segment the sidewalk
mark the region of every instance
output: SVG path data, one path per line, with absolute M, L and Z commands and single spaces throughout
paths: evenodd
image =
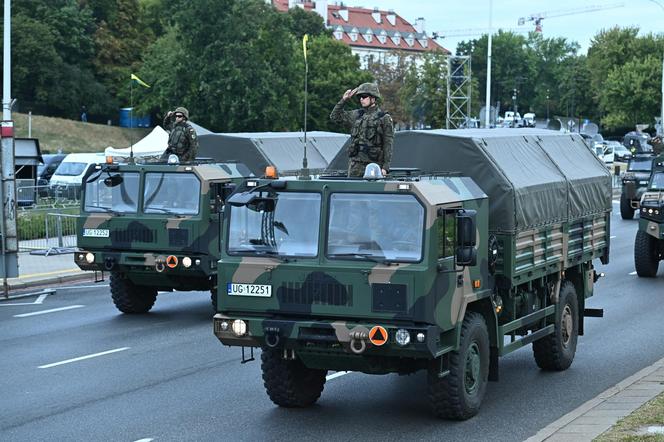
M 619 420 L 627 416 L 664 391 L 664 358 L 663 358 L 617 384 L 546 427 L 530 438 L 525 442 L 538 442 L 542 441 L 553 442 L 576 442 L 591 441 L 596 437 L 608 430 Z
M 94 281 L 94 272 L 80 270 L 74 263 L 73 253 L 55 254 L 46 256 L 44 255 L 32 255 L 26 252 L 18 253 L 19 276 L 15 278 L 8 278 L 7 283 L 10 295 L 14 292 L 20 291 L 38 286 L 57 284 L 74 281 Z M 2 287 L 0 287 L 0 300 L 4 298 L 2 291 Z

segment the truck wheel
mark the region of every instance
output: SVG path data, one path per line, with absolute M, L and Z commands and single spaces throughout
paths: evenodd
M 563 281 L 559 298 L 559 308 L 557 309 L 554 327 L 554 333 L 533 342 L 533 351 L 536 363 L 541 369 L 551 371 L 561 371 L 567 369 L 571 364 L 574 358 L 578 339 L 578 306 L 577 295 L 573 284 L 569 281 Z
M 641 230 L 638 230 L 635 238 L 634 257 L 636 272 L 639 277 L 655 277 L 657 273 L 660 258 L 658 252 L 658 240 L 645 232 Z
M 431 408 L 436 417 L 459 420 L 465 420 L 477 414 L 486 390 L 489 368 L 489 337 L 485 320 L 479 313 L 469 312 L 464 319 L 462 325 L 459 350 L 450 353 L 449 360 L 449 373 L 444 378 L 439 377 L 440 369 L 440 359 L 431 360 L 428 371 L 428 394 Z
M 629 199 L 623 194 L 621 194 L 620 205 L 620 212 L 622 219 L 633 219 L 635 210 L 631 207 L 631 203 Z
M 110 278 L 110 288 L 113 301 L 117 309 L 124 313 L 132 314 L 133 313 L 146 313 L 151 309 L 155 302 L 157 295 L 157 290 L 147 287 L 137 286 L 121 274 L 116 272 L 112 272 Z
M 306 407 L 315 403 L 322 393 L 326 379 L 327 371 L 307 368 L 299 359 L 291 360 L 282 359 L 281 350 L 263 348 L 261 356 L 261 365 L 264 383 L 268 396 L 278 406 L 291 408 L 296 407 Z

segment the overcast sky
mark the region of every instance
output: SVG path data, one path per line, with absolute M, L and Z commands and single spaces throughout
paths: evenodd
M 617 25 L 624 27 L 632 25 L 640 27 L 641 34 L 664 32 L 664 0 L 627 0 L 623 2 L 612 0 L 493 0 L 493 28 L 501 28 L 506 30 L 525 29 L 524 33 L 535 28 L 533 21 L 518 27 L 518 18 L 545 12 L 550 16 L 542 20 L 543 33 L 544 37 L 564 37 L 581 45 L 581 53 L 586 53 L 592 39 L 600 30 L 610 28 Z M 383 10 L 393 9 L 396 13 L 413 24 L 418 17 L 425 17 L 425 30 L 429 34 L 462 29 L 485 30 L 489 27 L 489 0 L 345 0 L 344 4 L 351 6 L 360 6 L 371 9 L 377 7 Z M 454 52 L 459 41 L 478 38 L 478 36 L 450 37 L 437 40 L 440 44 Z M 597 11 L 560 16 L 554 15 L 569 12 L 573 12 L 593 6 L 614 6 L 623 3 L 622 7 L 609 8 Z

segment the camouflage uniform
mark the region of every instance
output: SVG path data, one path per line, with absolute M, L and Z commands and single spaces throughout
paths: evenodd
M 181 162 L 186 162 L 193 161 L 196 157 L 198 149 L 198 141 L 196 133 L 194 129 L 188 122 L 188 110 L 182 107 L 177 107 L 174 112 L 164 118 L 163 126 L 169 133 L 168 147 L 161 157 L 162 160 L 167 160 L 170 154 L 176 154 Z M 175 121 L 175 113 L 183 113 L 186 118 L 179 122 Z
M 664 141 L 661 136 L 657 136 L 648 141 L 648 142 L 653 148 L 655 155 L 659 155 L 663 153 L 664 153 Z
M 349 158 L 348 176 L 357 177 L 363 177 L 366 165 L 370 163 L 376 163 L 387 171 L 389 168 L 392 155 L 393 136 L 394 132 L 392 119 L 388 113 L 384 112 L 377 106 L 349 111 L 343 109 L 347 100 L 342 99 L 335 106 L 330 116 L 331 120 L 344 126 L 351 131 L 351 140 L 347 150 Z M 379 99 L 380 94 L 375 84 L 364 83 L 358 87 L 356 95 L 367 94 Z

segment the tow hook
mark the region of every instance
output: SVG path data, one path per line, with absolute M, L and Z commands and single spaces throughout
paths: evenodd
M 155 265 L 155 270 L 160 273 L 164 271 L 165 270 L 165 266 L 164 262 L 157 261 Z
M 351 332 L 350 335 L 351 340 L 350 341 L 350 348 L 353 353 L 358 354 L 363 353 L 366 349 L 366 341 L 368 338 L 368 333 L 364 332 Z
M 268 347 L 273 348 L 277 347 L 280 341 L 279 328 L 270 327 L 265 329 L 265 343 Z
M 602 272 L 598 273 L 597 272 L 593 270 L 593 283 L 596 283 L 600 278 L 605 276 L 605 273 Z

